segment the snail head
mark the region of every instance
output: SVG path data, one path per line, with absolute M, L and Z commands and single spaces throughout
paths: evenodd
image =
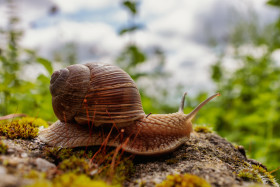
M 213 95 L 208 98 L 198 105 L 193 111 L 188 114 L 184 114 L 185 116 L 185 121 L 187 129 L 187 130 L 189 133 L 189 135 L 192 131 L 192 120 L 193 120 L 200 109 L 211 100 L 217 96 L 220 96 L 220 93 L 217 93 Z M 183 113 L 185 98 L 185 96 L 188 94 L 185 92 L 182 98 L 180 107 L 179 108 L 179 113 Z

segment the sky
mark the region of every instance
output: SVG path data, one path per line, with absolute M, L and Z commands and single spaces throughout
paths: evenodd
M 265 5 L 266 0 L 237 0 L 233 1 L 225 0 L 198 0 L 194 1 L 182 0 L 141 0 L 139 6 L 139 13 L 134 20 L 137 23 L 144 25 L 143 29 L 136 32 L 133 36 L 134 42 L 146 52 L 155 47 L 159 47 L 163 50 L 166 57 L 165 71 L 170 72 L 170 76 L 168 80 L 170 87 L 179 83 L 192 95 L 199 91 L 212 91 L 214 87 L 210 80 L 211 74 L 209 68 L 216 60 L 220 50 L 226 47 L 226 42 L 230 36 L 231 28 L 243 18 L 250 15 L 252 9 L 258 17 L 260 26 L 273 22 L 277 18 L 278 12 L 273 8 Z M 78 60 L 80 63 L 89 62 L 103 62 L 113 64 L 116 58 L 123 49 L 126 44 L 131 40 L 131 36 L 120 36 L 118 33 L 120 29 L 128 24 L 129 18 L 129 14 L 121 5 L 122 1 L 96 0 L 15 0 L 17 7 L 17 13 L 21 18 L 21 23 L 19 27 L 25 31 L 20 44 L 24 47 L 37 50 L 39 55 L 52 60 L 55 51 L 60 50 L 68 43 L 74 42 L 77 46 L 78 52 Z M 7 8 L 5 0 L 0 0 L 0 27 L 5 28 L 7 21 Z M 215 38 L 219 45 L 214 47 L 208 44 L 209 37 Z M 51 15 L 50 8 L 54 6 L 57 6 L 59 10 L 57 14 Z M 152 58 L 147 64 L 145 68 L 149 68 L 152 64 Z

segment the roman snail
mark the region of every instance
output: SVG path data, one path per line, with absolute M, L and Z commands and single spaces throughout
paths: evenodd
M 82 64 L 72 65 L 66 68 L 54 72 L 51 78 L 50 85 L 50 91 L 52 95 L 52 103 L 54 111 L 59 120 L 46 129 L 42 130 L 39 134 L 39 139 L 51 146 L 72 147 L 100 145 L 105 142 L 109 146 L 118 146 L 123 144 L 122 148 L 127 152 L 142 155 L 155 155 L 170 152 L 180 146 L 189 138 L 192 131 L 192 120 L 203 105 L 220 94 L 215 94 L 207 99 L 195 108 L 191 113 L 187 114 L 183 113 L 185 94 L 183 95 L 180 108 L 178 112 L 170 114 L 156 114 L 146 115 L 142 107 L 139 91 L 131 77 L 124 71 L 116 66 L 97 63 Z

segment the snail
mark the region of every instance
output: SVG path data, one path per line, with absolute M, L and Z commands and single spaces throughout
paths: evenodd
M 181 104 L 178 112 L 170 114 L 156 114 L 146 115 L 142 107 L 140 94 L 132 78 L 123 70 L 116 66 L 97 63 L 89 63 L 72 65 L 53 73 L 51 77 L 50 86 L 50 91 L 52 95 L 52 103 L 54 112 L 59 120 L 46 129 L 40 131 L 39 136 L 40 140 L 51 146 L 72 147 L 103 145 L 106 141 L 106 145 L 116 147 L 122 145 L 122 149 L 127 152 L 140 155 L 156 155 L 171 152 L 188 140 L 192 131 L 192 120 L 200 109 L 203 106 L 219 94 L 213 95 L 204 101 L 199 105 L 189 114 L 184 114 L 183 110 L 186 93 L 182 97 Z

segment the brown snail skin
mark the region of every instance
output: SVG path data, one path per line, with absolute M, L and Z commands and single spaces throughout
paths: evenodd
M 61 70 L 54 72 L 51 79 L 50 89 L 52 96 L 52 102 L 54 111 L 59 120 L 46 129 L 42 130 L 39 134 L 39 139 L 51 146 L 72 147 L 102 145 L 112 146 L 116 147 L 121 145 L 124 150 L 131 153 L 141 155 L 156 155 L 171 152 L 185 142 L 189 138 L 192 131 L 192 120 L 200 109 L 203 106 L 219 94 L 215 94 L 207 99 L 195 108 L 190 114 L 183 114 L 184 102 L 186 93 L 183 95 L 181 105 L 178 112 L 170 114 L 156 114 L 146 115 L 143 110 L 139 92 L 134 82 L 128 74 L 116 66 L 96 63 L 88 63 L 83 65 L 79 64 L 70 66 Z

